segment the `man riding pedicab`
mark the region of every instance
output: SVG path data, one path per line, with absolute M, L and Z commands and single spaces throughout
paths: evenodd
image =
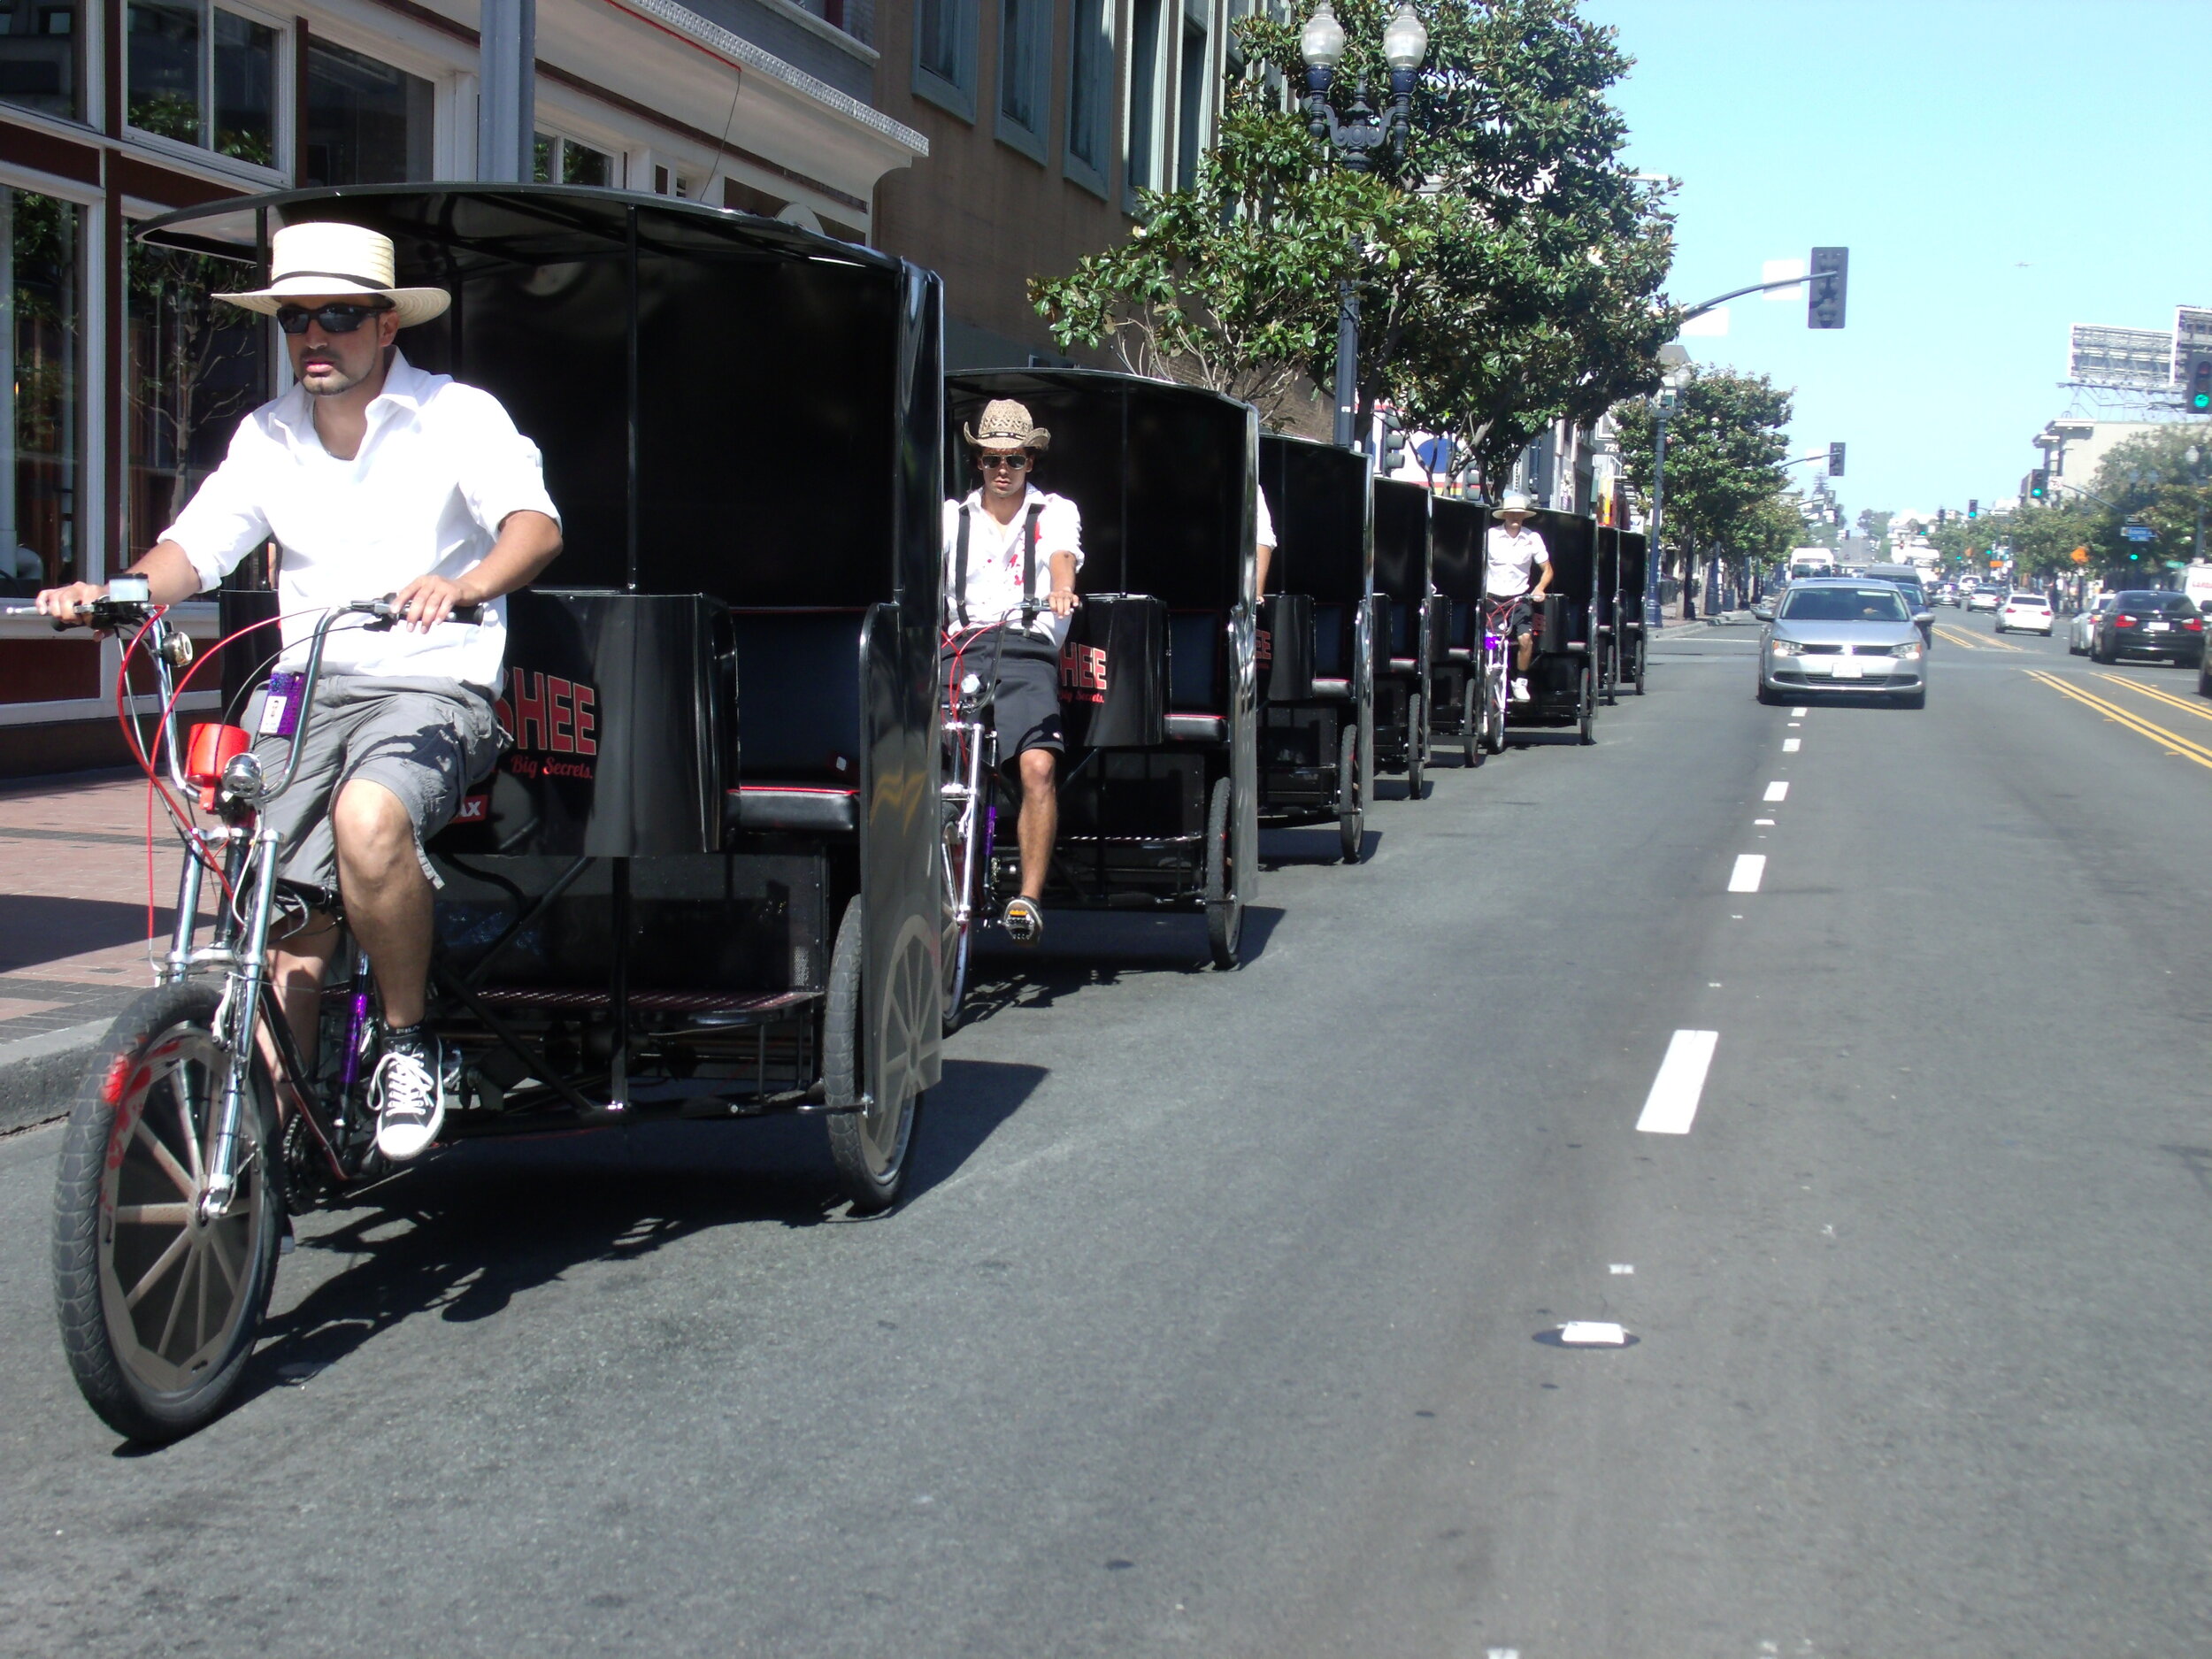
M 1002 757 L 1010 758 L 1018 772 L 1022 797 L 1018 825 L 1021 892 L 1006 905 L 1002 924 L 1013 942 L 1033 946 L 1042 938 L 1041 904 L 1057 831 L 1057 767 L 1065 749 L 1059 701 L 1060 657 L 1077 598 L 1074 581 L 1082 564 L 1079 511 L 1071 499 L 1034 488 L 1030 476 L 1051 439 L 1020 402 L 998 398 L 988 403 L 973 427 L 962 427 L 981 483 L 964 501 L 943 503 L 947 626 L 940 657 L 941 681 L 952 692 L 970 671 L 995 680 L 994 717 Z
M 1494 523 L 1486 533 L 1485 593 L 1494 601 L 1514 601 L 1505 631 L 1517 640 L 1516 667 L 1510 693 L 1513 703 L 1526 703 L 1532 700 L 1527 678 L 1533 655 L 1532 620 L 1535 609 L 1542 604 L 1554 575 L 1543 536 L 1529 526 L 1533 503 L 1525 492 L 1509 491 L 1502 496 Z

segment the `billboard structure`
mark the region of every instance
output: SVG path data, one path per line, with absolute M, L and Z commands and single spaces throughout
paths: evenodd
M 2212 309 L 2184 306 L 2177 306 L 2170 357 L 2170 384 L 2179 387 L 2184 378 L 2185 367 L 2192 355 L 2200 353 L 2212 354 Z
M 2143 390 L 2166 389 L 2175 385 L 2177 334 L 2163 331 L 2076 324 L 2070 328 L 2067 380 L 2082 386 Z M 2212 312 L 2185 313 L 2204 318 L 2212 326 Z

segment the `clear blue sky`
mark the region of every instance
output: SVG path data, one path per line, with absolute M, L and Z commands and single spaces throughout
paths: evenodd
M 1697 361 L 1763 373 L 1796 391 L 1793 455 L 1844 440 L 1847 474 L 1834 486 L 1851 519 L 1863 509 L 1932 508 L 2012 495 L 2037 456 L 2028 439 L 2062 410 L 2067 326 L 2074 321 L 2169 329 L 2176 303 L 2212 305 L 2212 99 L 2189 90 L 2212 79 L 2212 2 L 2184 0 L 1584 0 L 1586 15 L 1613 26 L 1636 65 L 1614 96 L 1632 127 L 1628 155 L 1638 169 L 1681 180 L 1672 298 L 1688 304 L 1760 279 L 1762 263 L 1833 243 L 1852 251 L 1847 329 L 1809 332 L 1802 302 L 1732 301 L 1727 337 L 1685 341 Z

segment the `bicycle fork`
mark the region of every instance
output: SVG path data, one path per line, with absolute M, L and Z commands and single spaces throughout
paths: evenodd
M 217 1022 L 216 1037 L 228 1052 L 219 1114 L 200 1207 L 202 1220 L 212 1221 L 227 1212 L 235 1194 L 238 1133 L 254 1051 L 254 1034 L 263 1000 L 268 943 L 275 902 L 278 875 L 278 832 L 265 823 L 255 833 L 253 864 L 258 872 L 249 924 Z

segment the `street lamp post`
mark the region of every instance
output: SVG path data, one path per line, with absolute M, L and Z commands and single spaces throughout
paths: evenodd
M 1404 0 L 1383 33 L 1383 53 L 1390 72 L 1391 105 L 1387 114 L 1379 117 L 1369 104 L 1364 80 L 1356 85 L 1354 103 L 1344 116 L 1339 117 L 1326 96 L 1345 49 L 1346 35 L 1328 0 L 1319 0 L 1301 33 L 1301 56 L 1308 69 L 1307 120 L 1313 137 L 1328 142 L 1333 161 L 1357 173 L 1371 172 L 1402 157 L 1410 128 L 1410 105 L 1417 73 L 1425 56 L 1427 33 L 1410 0 Z M 1364 256 L 1363 244 L 1355 240 L 1352 273 L 1340 283 L 1336 369 L 1334 441 L 1340 447 L 1355 448 L 1359 311 L 1357 273 Z
M 1689 377 L 1687 351 L 1677 342 L 1670 342 L 1660 349 L 1659 360 L 1665 365 L 1660 392 L 1654 397 L 1655 442 L 1652 509 L 1646 558 L 1645 622 L 1648 630 L 1661 627 L 1663 622 L 1658 588 L 1663 562 L 1663 478 L 1666 444 L 1666 423 L 1676 404 L 1679 390 Z

